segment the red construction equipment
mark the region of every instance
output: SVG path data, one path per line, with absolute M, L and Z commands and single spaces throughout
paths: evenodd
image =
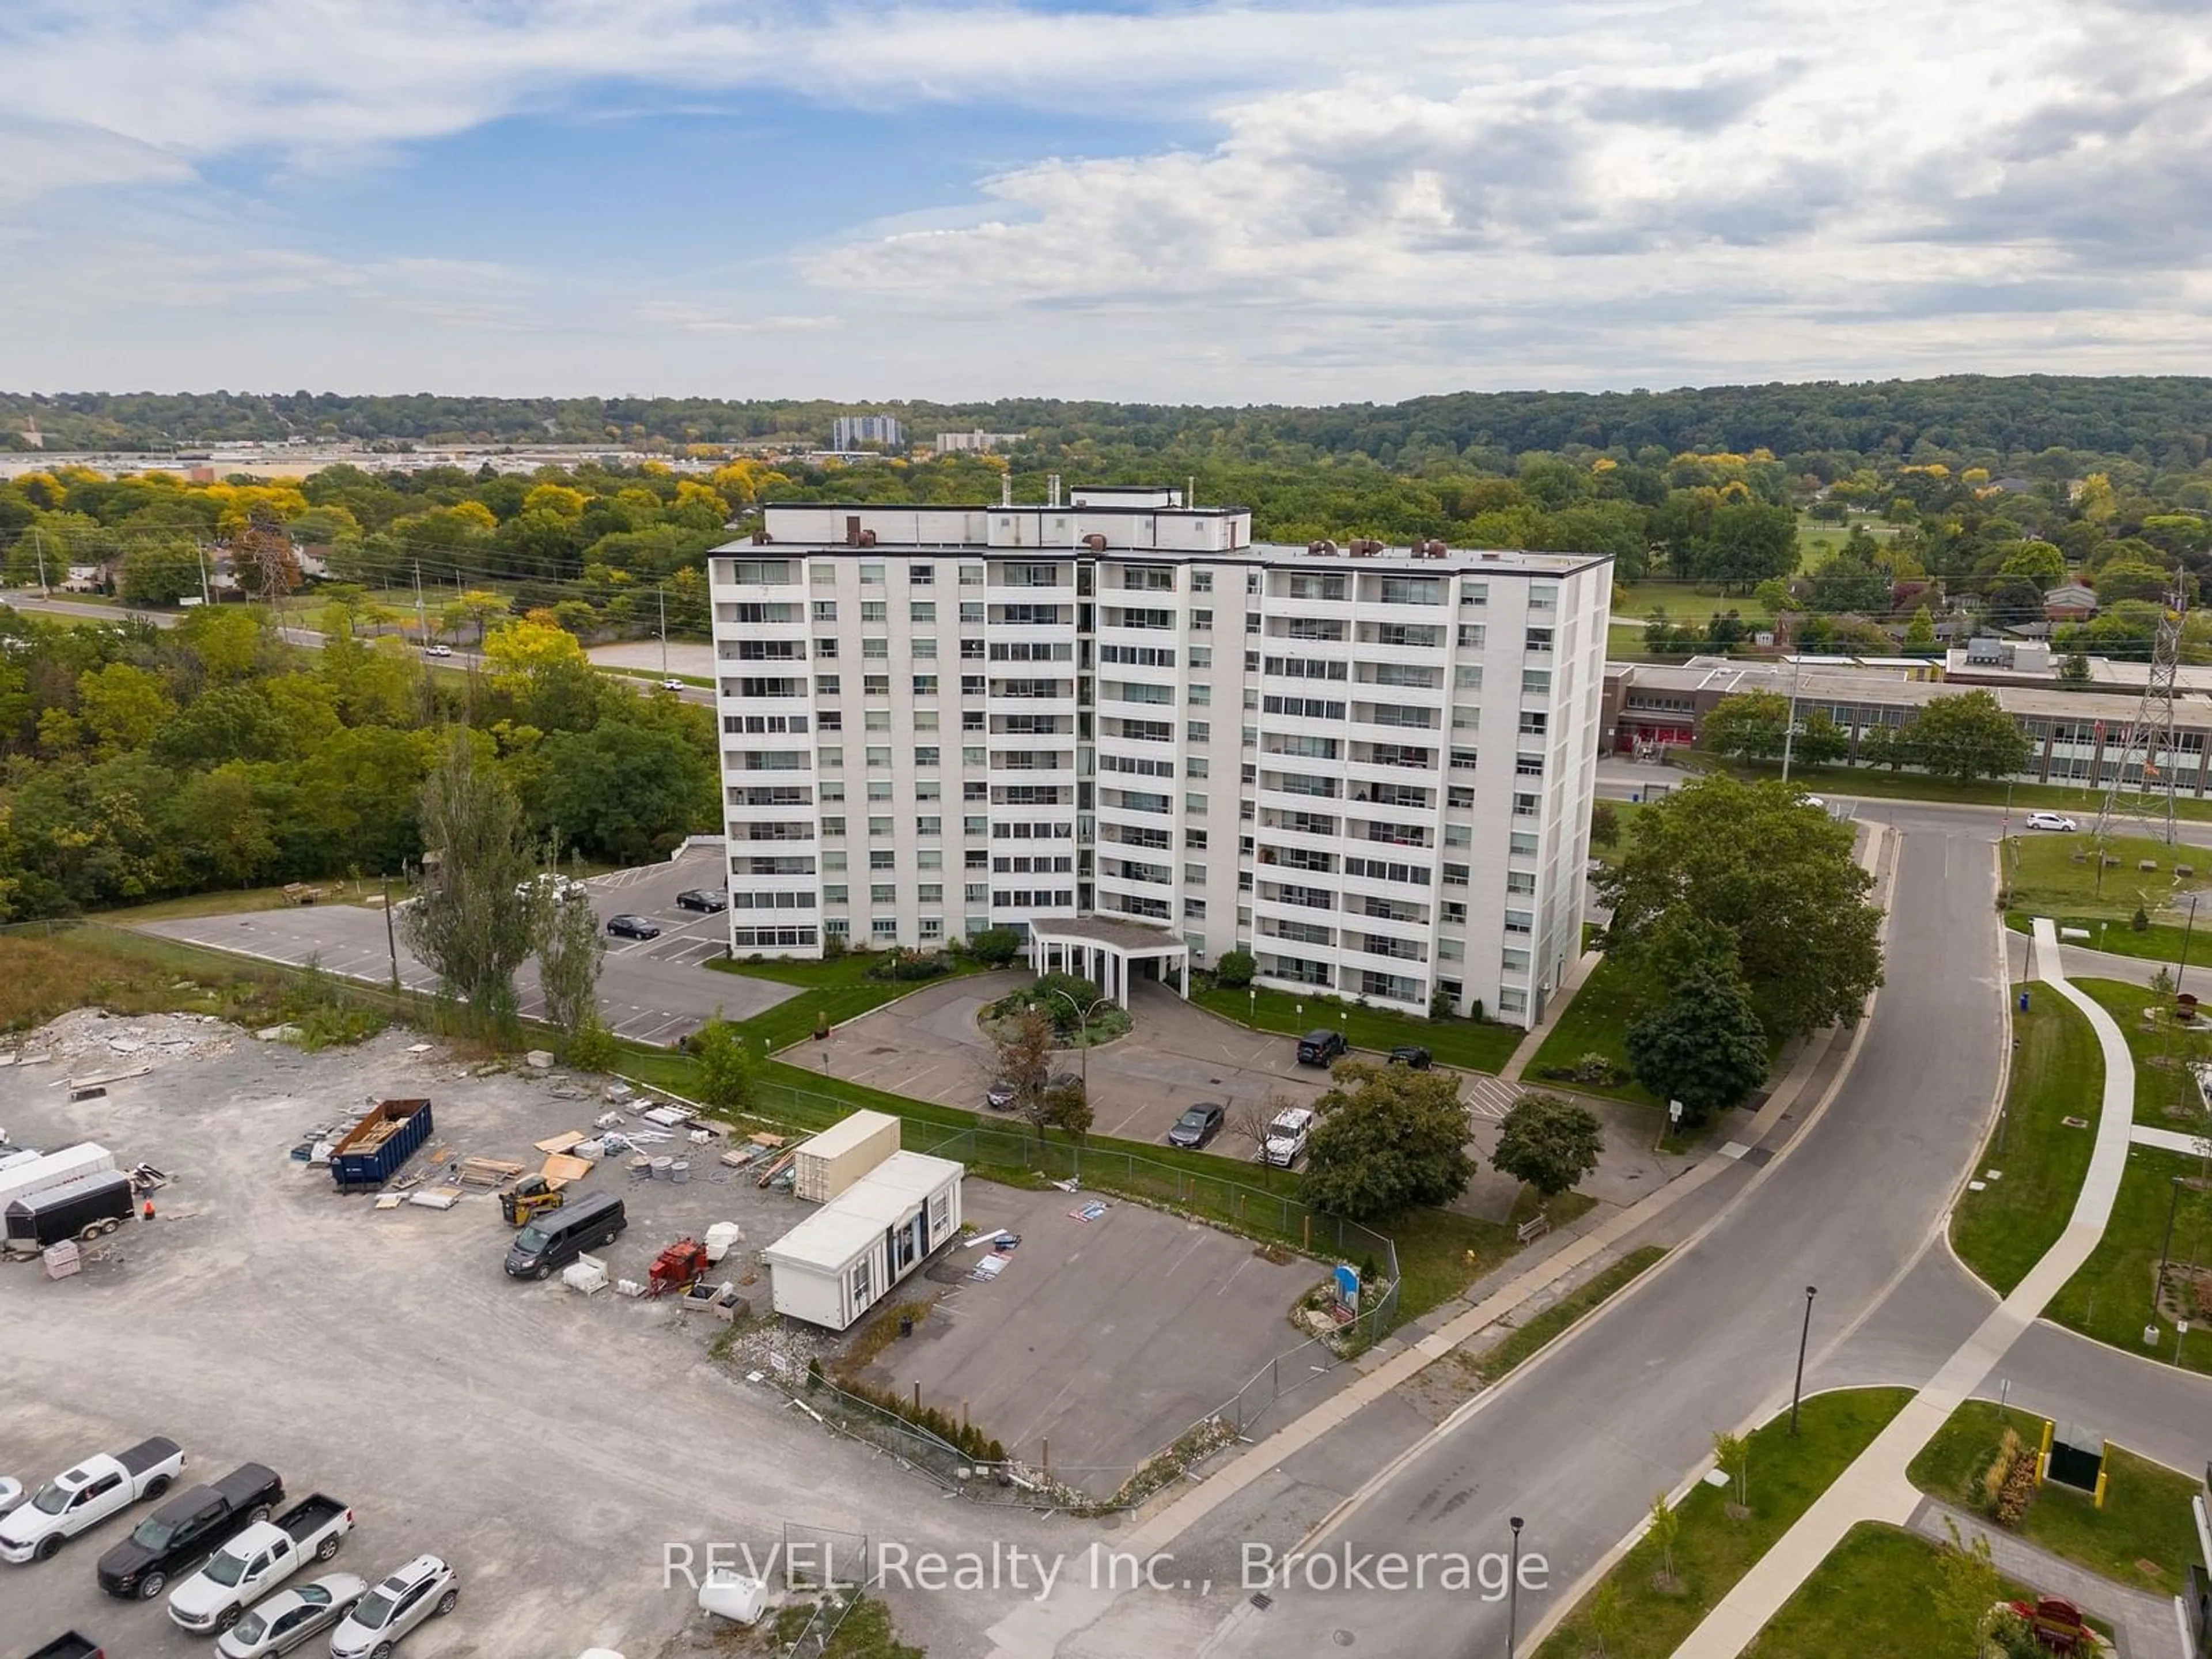
M 709 1262 L 704 1244 L 687 1237 L 663 1250 L 651 1266 L 645 1297 L 648 1299 L 684 1291 L 705 1275 Z

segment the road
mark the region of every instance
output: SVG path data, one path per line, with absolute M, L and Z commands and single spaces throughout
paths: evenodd
M 130 620 L 143 622 L 163 629 L 174 628 L 189 611 L 147 610 L 13 592 L 0 603 L 23 612 L 110 622 Z M 278 631 L 287 641 L 304 648 L 320 649 L 325 638 L 320 631 L 302 627 L 283 626 Z M 485 666 L 485 659 L 477 653 L 454 647 L 447 656 L 434 659 L 439 666 L 462 671 Z M 681 701 L 707 707 L 714 705 L 715 694 L 711 689 L 688 685 L 672 689 Z M 602 672 L 643 690 L 649 683 L 632 674 L 618 672 L 619 665 L 594 664 Z M 691 647 L 693 652 L 708 647 Z
M 1334 1509 L 1336 1516 L 1307 1547 L 1401 1553 L 1504 1551 L 1511 1514 L 1526 1517 L 1523 1547 L 1545 1556 L 1553 1590 L 1561 1592 L 1639 1522 L 1654 1492 L 1673 1489 L 1710 1454 L 1711 1434 L 1756 1419 L 1787 1399 L 1807 1285 L 1820 1287 L 1813 1331 L 1816 1365 L 1888 1298 L 1929 1243 L 1989 1120 L 2005 1040 L 1990 829 L 1942 807 L 1896 815 L 1900 834 L 1888 984 L 1878 1000 L 1858 1062 L 1829 1109 L 1784 1159 L 1767 1164 L 1756 1152 L 1710 1188 L 1720 1218 L 1639 1289 L 1458 1420 L 1421 1438 L 1394 1402 L 1352 1419 L 1209 1517 L 1203 1537 L 1179 1540 L 1179 1563 L 1212 1596 L 1123 1595 L 1093 1612 L 1085 1634 L 1060 1644 L 1063 1654 L 1125 1651 L 1148 1639 L 1219 1655 L 1334 1655 L 1346 1646 L 1385 1652 L 1494 1655 L 1504 1644 L 1507 1609 L 1475 1594 L 1278 1587 L 1264 1609 L 1244 1599 L 1243 1547 L 1294 1547 Z M 1531 1593 L 1517 1609 L 1523 1633 L 1548 1611 L 1545 1595 Z

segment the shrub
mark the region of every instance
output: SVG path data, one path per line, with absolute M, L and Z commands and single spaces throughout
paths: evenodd
M 826 933 L 823 939 L 822 949 L 822 959 L 826 962 L 832 962 L 842 959 L 848 954 L 848 947 L 845 935 L 836 933 Z
M 613 1066 L 619 1053 L 616 1036 L 603 1024 L 594 1020 L 584 1025 L 567 1039 L 562 1055 L 566 1063 L 577 1070 L 604 1073 Z
M 987 968 L 998 969 L 1011 965 L 1021 953 L 1021 937 L 1012 928 L 993 927 L 981 930 L 968 941 L 968 950 L 978 963 Z
M 1613 1085 L 1624 1081 L 1625 1075 L 1621 1067 L 1604 1054 L 1593 1052 L 1580 1056 L 1571 1069 L 1569 1080 L 1599 1085 Z
M 2149 925 L 2149 919 L 2145 909 L 2140 904 L 2135 911 L 2130 920 L 2131 930 L 2140 933 L 2147 931 Z
M 1226 952 L 1219 958 L 1215 969 L 1215 982 L 1221 989 L 1245 988 L 1250 985 L 1256 971 L 1256 960 L 1252 952 L 1239 949 Z
M 902 982 L 926 981 L 951 973 L 953 964 L 942 951 L 925 953 L 898 948 L 887 952 L 881 960 L 869 963 L 863 970 L 865 977 L 876 981 Z

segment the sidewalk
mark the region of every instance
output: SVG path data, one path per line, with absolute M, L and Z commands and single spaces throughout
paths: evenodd
M 2016 1289 L 1996 1309 L 1856 1461 L 1730 1591 L 1677 1650 L 1676 1659 L 1735 1659 L 1856 1522 L 1868 1519 L 1906 1526 L 1922 1499 L 1905 1475 L 1909 1462 L 1988 1374 L 2094 1250 L 2111 1215 L 2130 1145 L 2136 1075 L 2124 1036 L 2104 1009 L 2065 981 L 2053 923 L 2040 918 L 2035 921 L 2034 975 L 2081 1008 L 2097 1032 L 2104 1063 L 2102 1107 L 2091 1162 L 2066 1230 Z
M 1604 959 L 1602 951 L 1585 951 L 1557 991 L 1547 1002 L 1541 1021 L 1531 1027 L 1498 1073 L 1506 1082 L 1520 1082 L 1526 1066 L 1530 1062 L 1585 981 Z
M 2058 1557 L 2002 1528 L 1989 1527 L 1980 1518 L 1923 1498 L 1907 1523 L 1910 1529 L 1938 1542 L 1949 1543 L 1947 1520 L 1956 1523 L 1960 1536 L 1969 1543 L 1978 1535 L 1988 1540 L 1992 1564 L 2004 1575 L 2043 1594 L 2063 1596 L 2092 1616 L 2114 1626 L 2120 1659 L 2186 1659 L 2170 1598 L 2119 1584 Z

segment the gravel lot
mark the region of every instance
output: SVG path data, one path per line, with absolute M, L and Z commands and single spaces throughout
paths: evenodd
M 646 1659 L 691 1651 L 690 1593 L 662 1585 L 663 1541 L 775 1543 L 787 1521 L 947 1549 L 986 1550 L 994 1541 L 1073 1551 L 1096 1534 L 1084 1523 L 951 1503 L 869 1449 L 830 1437 L 772 1392 L 710 1361 L 705 1347 L 720 1324 L 675 1306 L 507 1279 L 500 1267 L 507 1234 L 489 1195 L 471 1195 L 447 1212 L 410 1206 L 382 1213 L 287 1156 L 307 1129 L 353 1117 L 370 1097 L 428 1096 L 438 1119 L 430 1150 L 534 1160 L 531 1142 L 589 1122 L 605 1107 L 534 1074 L 473 1077 L 396 1030 L 355 1050 L 308 1055 L 198 1022 L 112 1021 L 125 1053 L 77 1015 L 90 1035 L 74 1057 L 0 1069 L 0 1121 L 21 1143 L 52 1146 L 88 1138 L 175 1174 L 154 1222 L 125 1229 L 78 1278 L 52 1283 L 32 1263 L 0 1267 L 0 1471 L 41 1480 L 83 1455 L 162 1432 L 179 1441 L 203 1480 L 251 1458 L 269 1462 L 297 1493 L 322 1489 L 355 1505 L 359 1522 L 335 1565 L 371 1577 L 421 1550 L 447 1555 L 460 1573 L 460 1607 L 408 1638 L 402 1655 L 562 1659 L 599 1644 Z M 0 1659 L 13 1659 L 71 1626 L 133 1656 L 206 1653 L 152 1605 L 108 1601 L 92 1583 L 93 1561 L 132 1523 L 115 1519 L 43 1565 L 0 1568 Z M 725 1217 L 740 1221 L 754 1249 L 800 1212 L 794 1202 L 703 1172 L 690 1184 L 628 1188 L 632 1226 L 611 1254 L 616 1273 L 637 1278 L 663 1243 Z M 1020 1596 L 1012 1589 L 958 1595 L 890 1593 L 902 1632 L 939 1659 L 988 1650 L 979 1633 Z M 86 1104 L 67 1105 L 61 1075 L 142 1063 L 155 1068 Z M 628 1178 L 602 1168 L 586 1188 Z

